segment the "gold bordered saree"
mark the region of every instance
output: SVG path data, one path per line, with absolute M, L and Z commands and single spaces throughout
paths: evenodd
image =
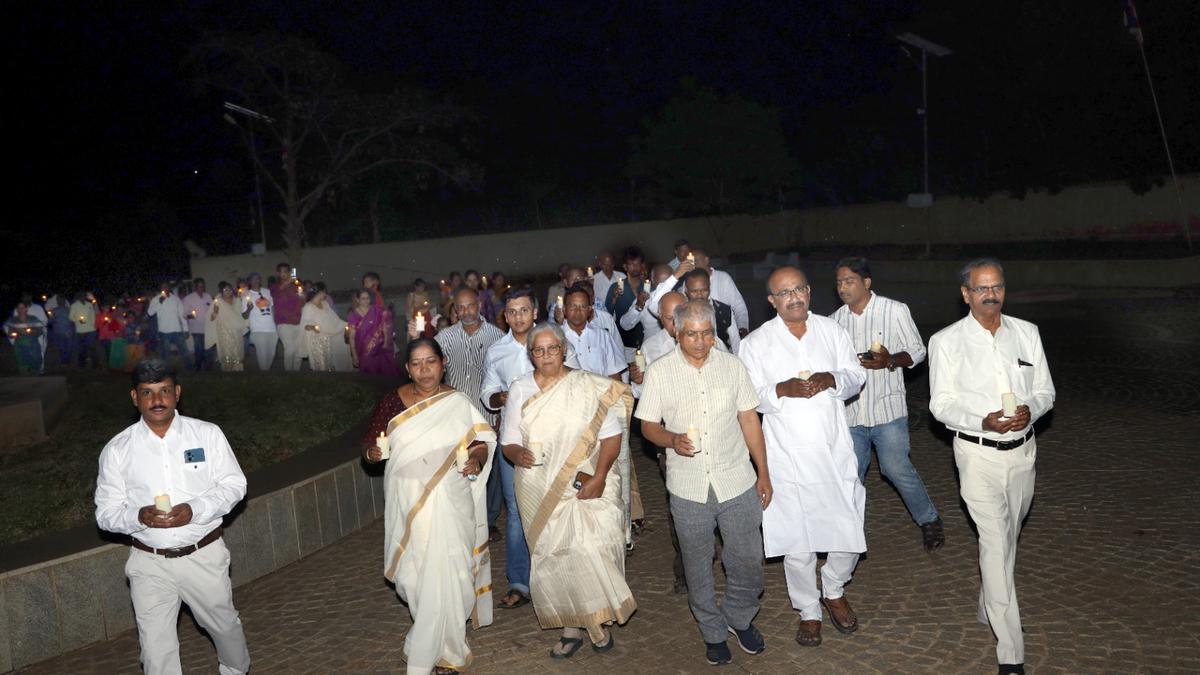
M 492 623 L 492 602 L 486 514 L 486 486 L 496 440 L 495 433 L 465 395 L 453 390 L 423 400 L 393 418 L 386 427 L 391 455 L 384 472 L 385 508 L 385 577 L 396 585 L 396 592 L 408 605 L 414 621 L 404 646 L 409 673 L 429 673 L 434 666 L 463 668 L 473 660 L 464 629 L 468 617 L 475 629 Z M 488 460 L 476 482 L 465 479 L 455 462 L 457 449 L 479 440 L 488 444 Z
M 603 625 L 613 621 L 624 624 L 637 606 L 624 577 L 625 527 L 621 480 L 615 465 L 607 474 L 604 492 L 600 498 L 580 501 L 572 484 L 576 471 L 594 474 L 599 456 L 599 430 L 611 409 L 621 421 L 622 435 L 627 437 L 633 402 L 628 385 L 575 369 L 552 386 L 528 398 L 522 409 L 521 434 L 527 445 L 532 438 L 542 442 L 544 466 L 517 470 L 515 477 L 516 495 L 531 556 L 531 597 L 542 628 L 583 627 L 595 643 L 604 640 Z

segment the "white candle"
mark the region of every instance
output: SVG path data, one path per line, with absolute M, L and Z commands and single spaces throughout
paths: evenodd
M 643 292 L 647 293 L 651 293 L 651 283 L 649 279 L 643 280 L 642 288 Z
M 697 429 L 693 426 L 689 426 L 687 432 L 687 436 L 693 447 L 693 454 L 700 454 L 701 450 L 700 445 L 700 435 Z
M 418 312 L 415 319 L 416 330 L 419 334 L 424 331 L 426 327 L 426 321 L 424 316 L 422 313 Z
M 320 332 L 320 328 L 319 324 L 315 324 L 314 327 L 314 332 L 318 333 Z
M 163 513 L 169 513 L 172 509 L 172 505 L 169 496 L 166 494 L 160 494 L 154 497 L 154 505 L 157 510 Z
M 456 448 L 456 460 L 459 470 L 465 469 L 469 456 L 468 447 L 461 445 Z
M 687 256 L 687 261 L 694 263 L 695 259 L 694 254 L 695 253 L 689 252 Z
M 639 349 L 635 351 L 635 364 L 638 369 L 644 372 L 646 367 L 646 362 L 644 354 Z
M 882 351 L 883 347 L 880 341 L 876 340 L 871 343 L 869 349 L 871 352 L 878 353 Z
M 386 459 L 390 458 L 390 445 L 388 437 L 386 436 L 384 432 L 380 432 L 376 442 L 377 446 L 381 449 L 381 459 Z
M 533 466 L 541 466 L 543 463 L 543 445 L 541 441 L 530 441 L 528 449 L 534 457 L 533 462 Z
M 803 370 L 798 373 L 797 377 L 801 380 L 807 381 L 812 374 L 812 372 L 808 370 Z
M 563 307 L 563 296 L 558 294 L 557 299 L 557 304 L 560 309 L 564 308 Z
M 1002 412 L 1005 417 L 1011 417 L 1016 414 L 1017 400 L 1015 393 L 1011 392 L 1002 393 Z

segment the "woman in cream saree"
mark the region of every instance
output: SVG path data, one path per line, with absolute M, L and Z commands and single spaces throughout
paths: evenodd
M 302 310 L 300 324 L 304 330 L 300 350 L 302 358 L 307 358 L 312 372 L 344 372 L 352 370 L 350 349 L 348 343 L 347 322 L 339 317 L 333 307 L 323 282 L 318 282 L 307 290 L 307 301 Z
M 232 285 L 223 281 L 219 285 L 218 296 L 214 302 L 205 329 L 205 348 L 209 349 L 216 345 L 218 362 L 222 371 L 244 371 L 244 335 L 247 329 L 247 317 L 250 311 L 249 307 L 243 308 L 241 300 L 235 299 Z
M 603 627 L 612 622 L 624 624 L 637 607 L 624 576 L 625 548 L 622 488 L 619 473 L 611 470 L 626 437 L 633 401 L 627 384 L 563 366 L 567 344 L 559 327 L 544 323 L 531 331 L 526 343 L 535 371 L 513 383 L 504 409 L 503 442 L 504 455 L 519 468 L 514 478 L 518 505 L 531 556 L 530 590 L 535 610 L 542 628 L 563 628 L 563 634 L 550 656 L 567 659 L 579 649 L 585 630 L 596 652 L 608 651 L 614 644 L 613 634 Z
M 436 341 L 422 339 L 409 344 L 406 365 L 413 382 L 388 395 L 376 410 L 403 410 L 372 432 L 386 434 L 386 440 L 375 439 L 363 452 L 368 462 L 383 461 L 385 447 L 390 453 L 384 473 L 385 507 L 385 577 L 394 583 L 398 596 L 407 603 L 414 622 L 404 642 L 408 674 L 456 672 L 473 661 L 464 626 L 469 618 L 476 629 L 492 622 L 492 606 L 486 513 L 486 486 L 496 434 L 465 395 L 441 383 L 445 360 Z

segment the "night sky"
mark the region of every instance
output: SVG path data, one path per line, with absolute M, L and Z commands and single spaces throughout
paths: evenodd
M 458 101 L 477 115 L 488 153 L 556 152 L 575 177 L 558 198 L 564 203 L 620 183 L 630 136 L 679 89 L 681 77 L 779 109 L 791 151 L 812 181 L 788 206 L 901 199 L 919 153 L 919 76 L 892 36 L 911 29 L 956 51 L 930 68 L 937 183 L 960 193 L 1047 188 L 1094 179 L 1157 180 L 1165 170 L 1136 45 L 1121 25 L 1121 2 L 1113 0 L 1056 8 L 1029 1 L 965 3 L 907 0 L 829 2 L 522 3 L 355 2 L 23 3 L 6 7 L 4 123 L 11 167 L 2 244 L 17 261 L 1 291 L 6 299 L 22 285 L 114 283 L 112 279 L 165 277 L 186 270 L 182 239 L 192 238 L 214 254 L 245 250 L 255 235 L 245 214 L 251 175 L 243 150 L 221 116 L 222 95 L 198 91 L 184 62 L 189 50 L 209 33 L 270 30 L 306 36 L 364 77 L 418 84 Z M 1198 14 L 1189 0 L 1143 0 L 1138 7 L 1147 35 L 1146 45 L 1181 169 L 1200 170 Z

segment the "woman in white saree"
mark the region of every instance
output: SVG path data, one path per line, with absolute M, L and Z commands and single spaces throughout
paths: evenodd
M 502 447 L 506 458 L 519 468 L 514 478 L 517 501 L 531 556 L 530 592 L 541 627 L 564 629 L 550 656 L 568 659 L 581 647 L 585 631 L 596 652 L 609 651 L 616 640 L 604 626 L 613 622 L 624 624 L 637 606 L 624 577 L 625 531 L 620 475 L 611 469 L 620 452 L 622 437 L 627 433 L 633 402 L 628 385 L 580 370 L 564 367 L 567 343 L 560 327 L 544 323 L 532 329 L 525 343 L 535 371 L 513 383 L 504 410 Z
M 205 324 L 205 349 L 217 348 L 217 358 L 221 371 L 244 371 L 244 335 L 247 329 L 247 318 L 251 307 L 243 307 L 242 301 L 235 297 L 233 287 L 227 282 L 223 281 L 218 284 L 218 296 L 212 304 L 209 320 Z
M 412 381 L 387 396 L 378 404 L 363 457 L 372 464 L 387 459 L 384 475 L 385 503 L 385 577 L 394 583 L 398 596 L 407 603 L 414 622 L 404 642 L 408 675 L 457 672 L 469 666 L 473 657 L 465 635 L 468 618 L 476 629 L 492 623 L 492 606 L 486 511 L 486 485 L 496 439 L 494 431 L 465 395 L 442 383 L 446 359 L 436 341 L 421 338 L 408 344 L 406 367 Z M 387 434 L 385 442 L 378 439 L 379 433 Z
M 348 339 L 347 322 L 338 316 L 326 291 L 324 282 L 317 282 L 307 289 L 307 301 L 302 310 L 300 325 L 304 331 L 301 347 L 301 357 L 308 358 L 310 367 L 315 372 L 347 372 L 353 370 L 352 361 Z

